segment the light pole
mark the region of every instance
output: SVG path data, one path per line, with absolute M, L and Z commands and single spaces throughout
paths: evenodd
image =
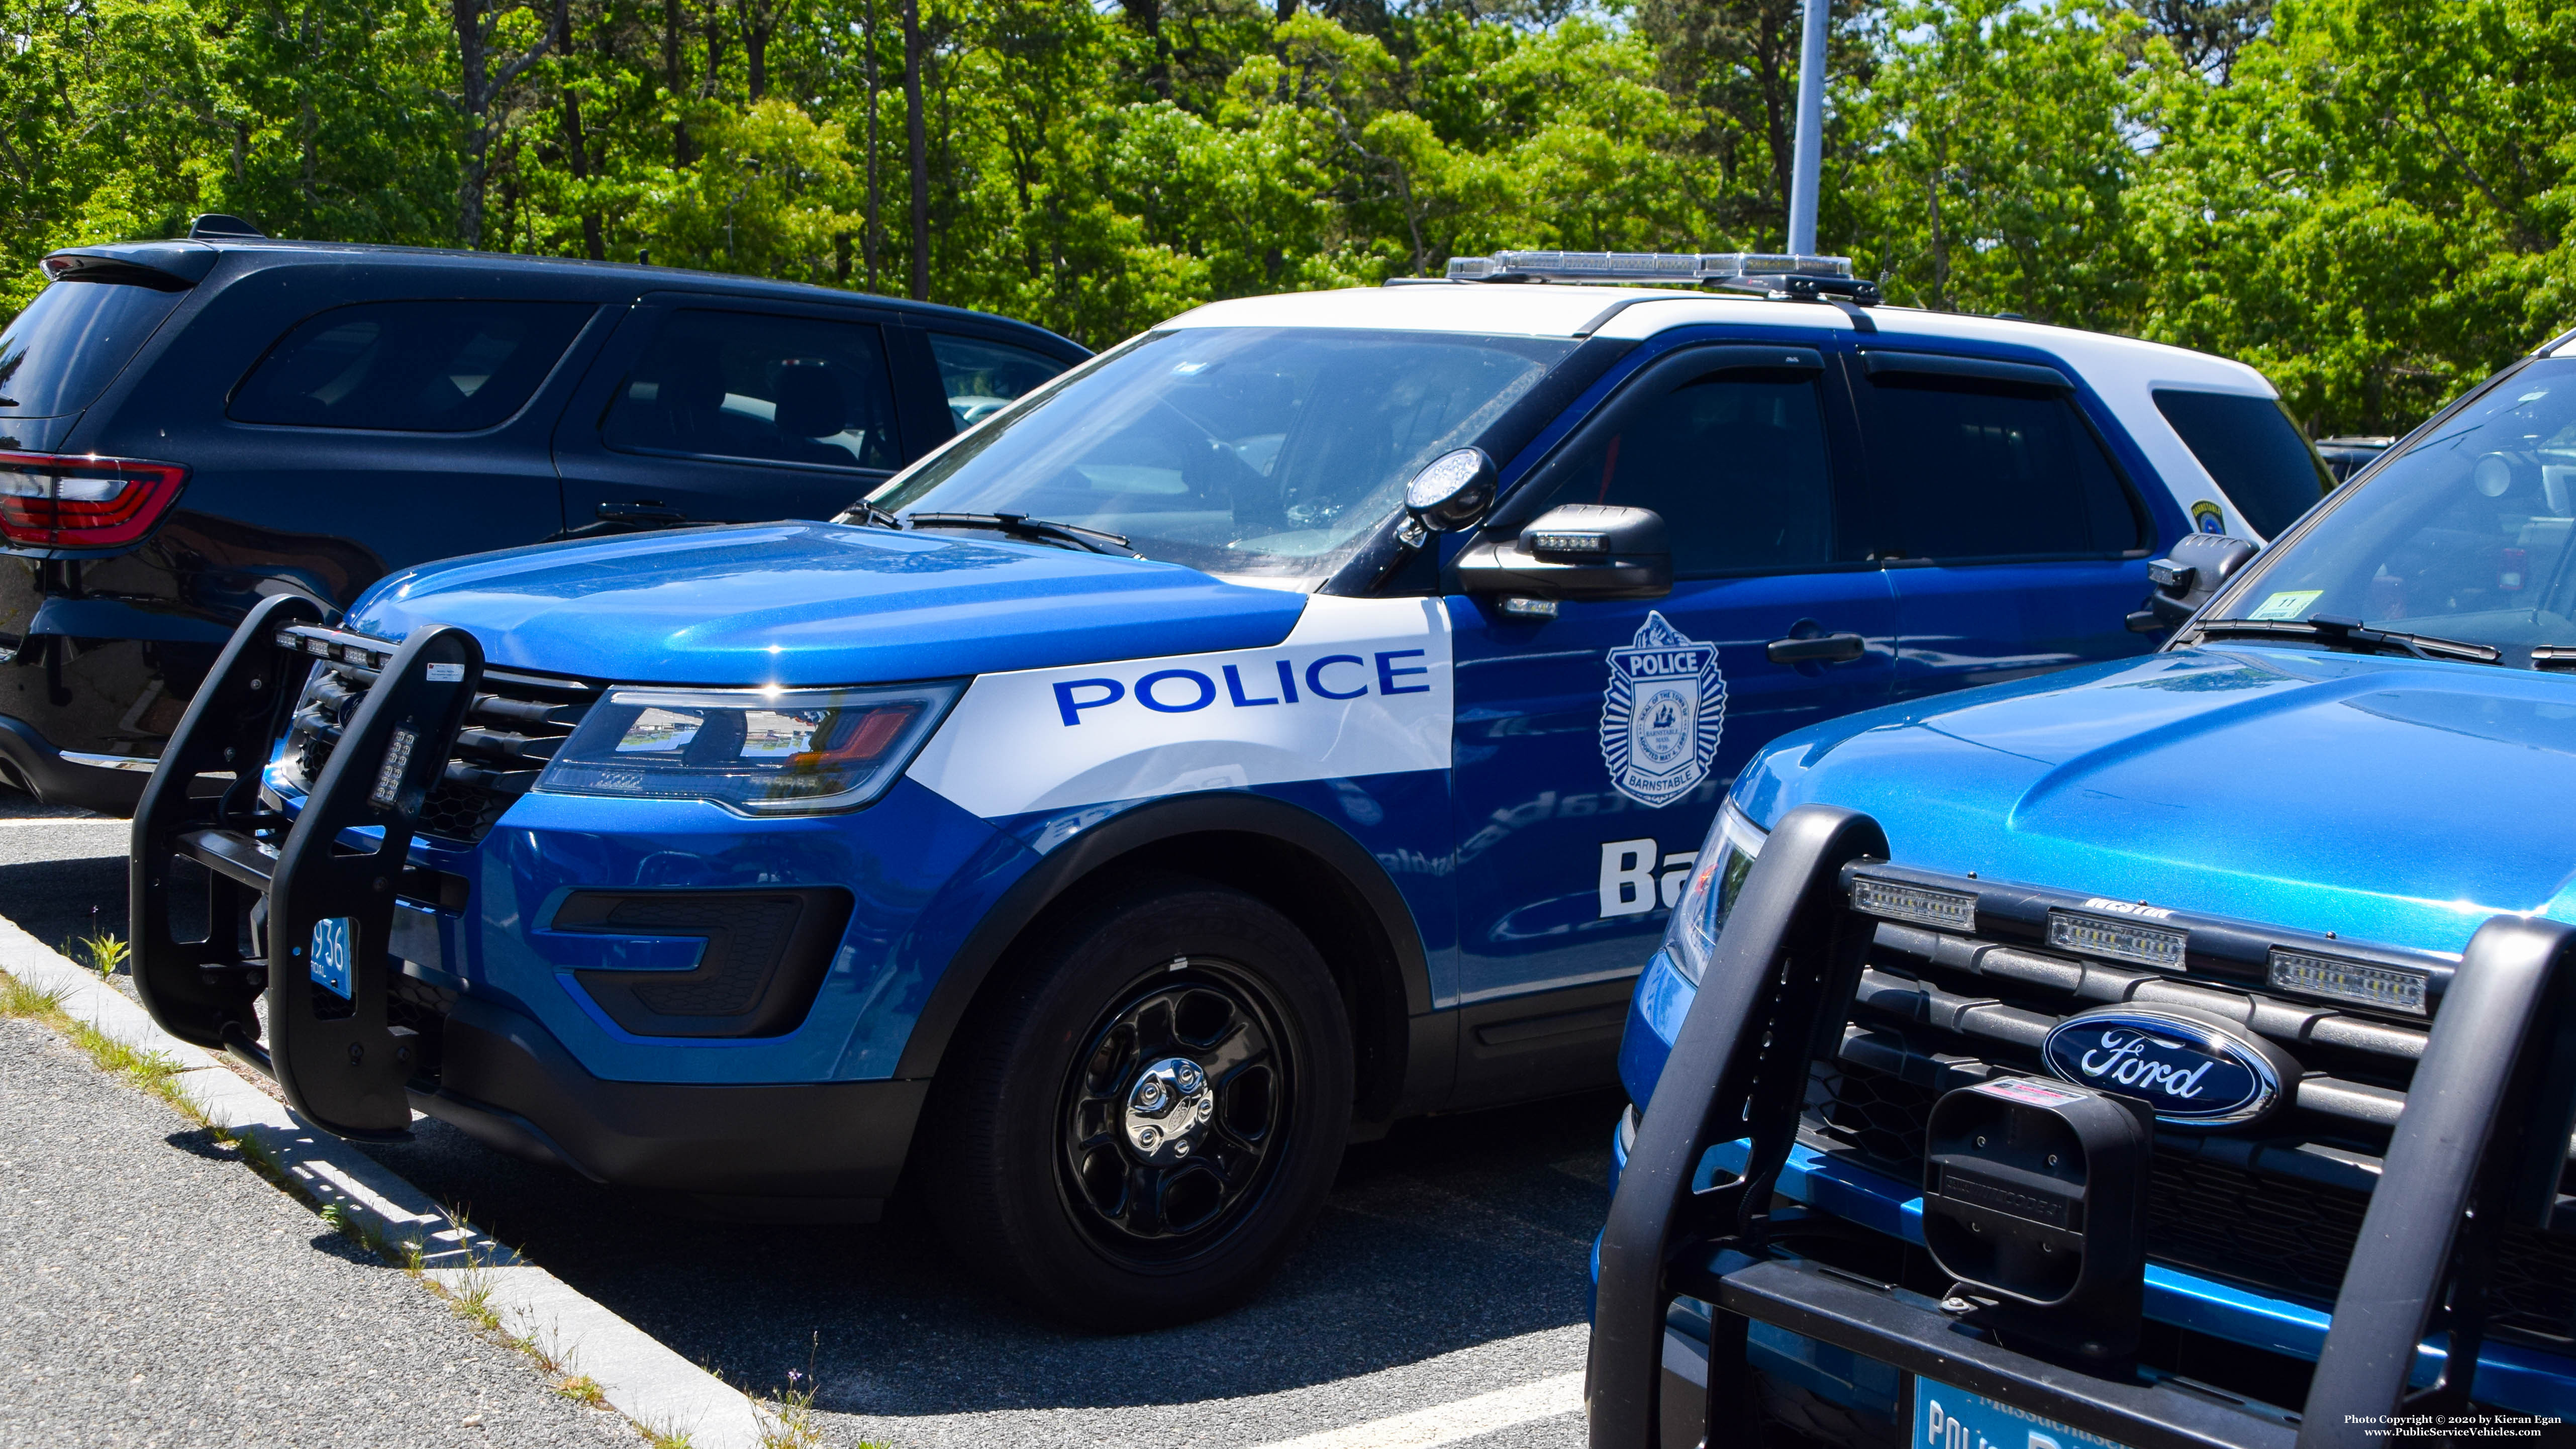
M 1827 30 L 1829 22 L 1829 0 L 1805 0 L 1802 30 L 1802 52 L 1799 73 L 1798 108 L 1789 209 L 1787 251 L 1794 255 L 1811 255 L 1817 251 L 1818 197 Z

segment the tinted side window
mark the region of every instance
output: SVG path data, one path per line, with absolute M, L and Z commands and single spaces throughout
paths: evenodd
M 985 339 L 933 332 L 928 336 L 956 428 L 963 430 L 1064 370 L 1065 364 L 1025 349 Z
M 1832 488 L 1824 419 L 1813 372 L 1726 370 L 1693 376 L 1686 372 L 1620 399 L 1552 464 L 1544 508 L 1578 502 L 1652 508 L 1666 521 L 1678 577 L 1746 570 L 1788 570 L 1825 564 L 1834 558 Z
M 83 410 L 99 395 L 175 307 L 183 294 L 139 285 L 66 280 L 49 284 L 0 334 L 0 414 L 30 418 L 58 416 Z
M 1900 374 L 1877 376 L 1863 386 L 1871 397 L 1866 437 L 1871 485 L 1870 526 L 1881 552 L 1912 558 L 1975 558 L 2123 552 L 2146 545 L 2146 522 L 2097 438 L 2068 397 L 2058 392 L 1977 379 Z
M 2153 395 L 2157 407 L 2248 522 L 2266 537 L 2276 537 L 2329 490 L 2335 481 L 2290 418 L 2272 398 L 2159 388 Z
M 874 325 L 809 318 L 681 309 L 671 314 L 613 400 L 603 424 L 604 443 L 615 450 L 853 467 L 892 469 L 900 462 L 892 427 L 893 404 L 879 331 Z
M 595 309 L 588 304 L 503 301 L 405 301 L 354 305 L 327 310 L 301 322 L 277 342 L 237 388 L 226 415 L 243 422 L 323 427 L 434 432 L 468 432 L 499 425 L 527 402 Z

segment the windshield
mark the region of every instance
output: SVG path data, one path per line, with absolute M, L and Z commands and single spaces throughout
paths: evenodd
M 1122 535 L 1141 555 L 1225 575 L 1313 588 L 1326 579 L 1398 511 L 1406 480 L 1439 453 L 1471 442 L 1576 345 L 1566 340 L 1334 329 L 1180 329 L 1148 336 L 1109 356 L 1035 403 L 996 419 L 870 500 L 891 512 L 1011 513 Z
M 2212 617 L 2288 621 L 2351 617 L 2373 627 L 2497 647 L 2508 664 L 2526 663 L 2529 645 L 2576 645 L 2576 570 L 2571 570 L 2570 533 L 2576 525 L 2576 361 L 2540 361 L 2522 369 L 2385 464 L 2373 477 L 2334 496 L 2304 534 L 2261 556 Z

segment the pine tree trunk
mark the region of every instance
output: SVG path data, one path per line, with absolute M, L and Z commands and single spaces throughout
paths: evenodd
M 919 0 L 904 0 L 905 84 L 911 182 L 911 234 L 910 297 L 926 301 L 929 296 L 929 240 L 927 148 L 922 79 L 924 57 L 919 16 Z
M 882 245 L 880 143 L 880 83 L 877 27 L 877 0 L 867 0 L 863 23 L 865 46 L 864 78 L 868 109 L 865 177 L 866 195 L 862 245 L 865 265 L 865 289 L 872 294 L 878 291 Z
M 682 94 L 685 80 L 682 47 L 682 24 L 680 0 L 663 0 L 662 54 L 665 92 L 675 100 Z M 685 121 L 675 121 L 672 126 L 674 166 L 686 166 L 695 159 L 694 147 Z

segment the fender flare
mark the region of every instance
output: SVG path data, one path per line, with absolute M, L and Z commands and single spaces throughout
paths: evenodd
M 1307 852 L 1338 873 L 1362 899 L 1388 943 L 1401 982 L 1403 1010 L 1408 1020 L 1432 1011 L 1427 958 L 1410 909 L 1378 860 L 1345 832 L 1309 810 L 1264 796 L 1212 791 L 1170 798 L 1139 806 L 1086 829 L 1047 856 L 1012 885 L 976 925 L 939 974 L 905 1044 L 893 1074 L 900 1078 L 931 1077 L 990 974 L 1025 929 L 1077 882 L 1110 863 L 1157 842 L 1197 833 L 1263 837 Z M 1421 1064 L 1407 1063 L 1407 1076 Z

